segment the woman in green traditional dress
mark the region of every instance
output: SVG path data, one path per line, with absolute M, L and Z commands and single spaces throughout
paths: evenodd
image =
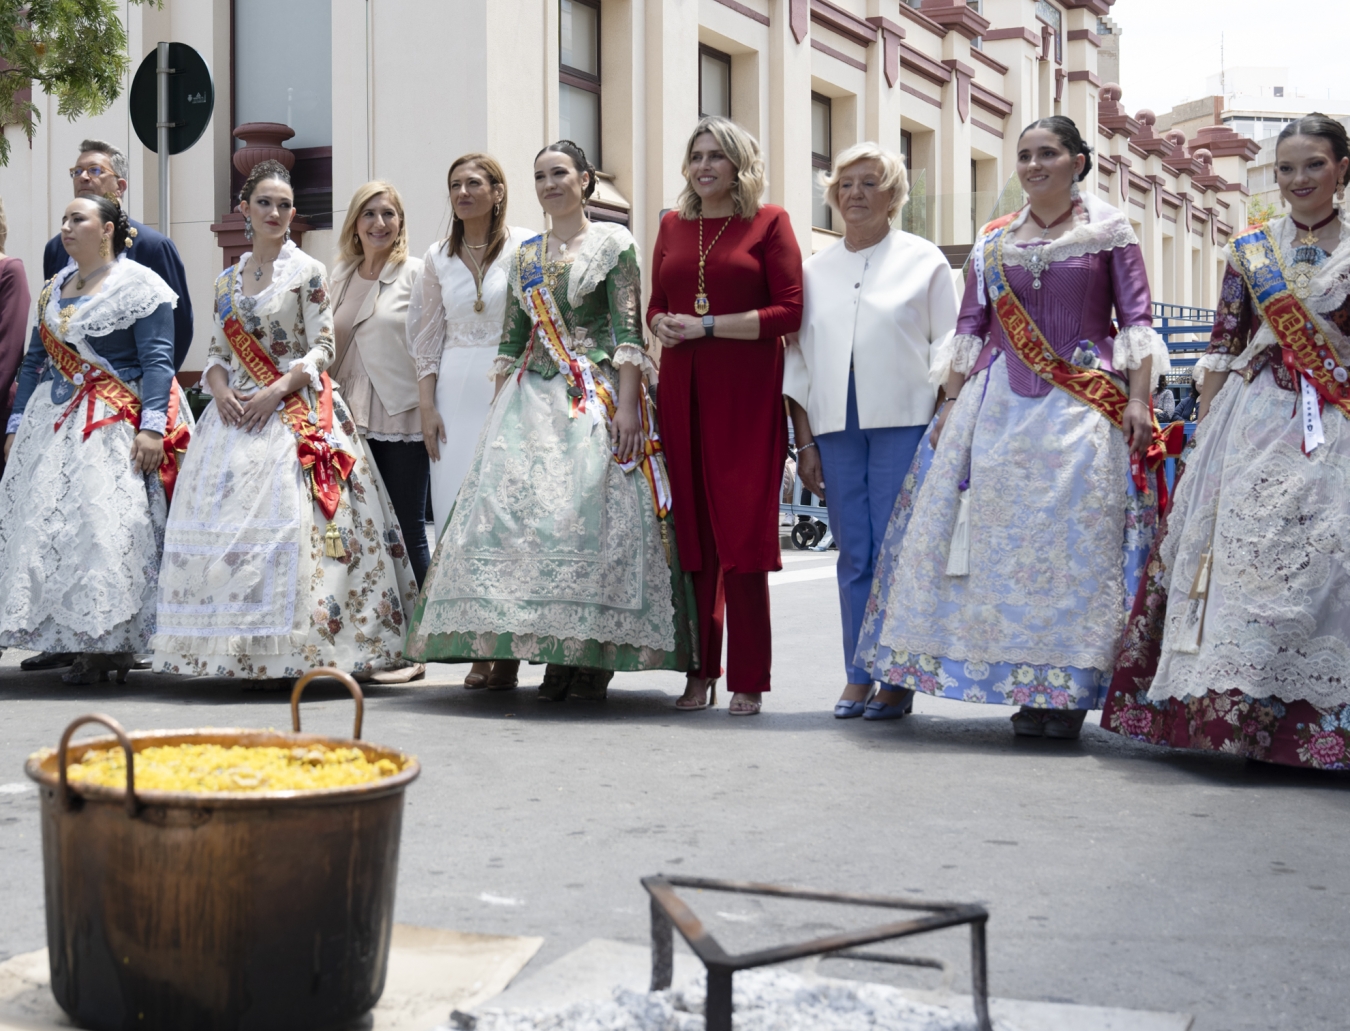
M 656 380 L 641 330 L 640 273 L 634 240 L 624 227 L 588 221 L 584 207 L 595 187 L 595 171 L 577 145 L 564 140 L 543 149 L 535 161 L 535 190 L 553 228 L 523 243 L 512 260 L 505 326 L 496 364 L 498 394 L 429 570 L 409 631 L 408 654 L 425 661 L 520 660 L 548 663 L 539 697 L 602 699 L 615 670 L 692 669 L 696 630 L 692 589 L 678 563 L 665 467 L 644 377 Z

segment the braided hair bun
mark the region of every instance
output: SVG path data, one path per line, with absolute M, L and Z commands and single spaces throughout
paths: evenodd
M 245 180 L 240 191 L 240 199 L 246 201 L 250 199 L 257 186 L 263 181 L 272 180 L 278 180 L 288 186 L 292 186 L 291 177 L 285 166 L 275 159 L 268 159 L 254 166 Z
M 131 247 L 138 232 L 130 225 L 129 218 L 116 195 L 108 195 L 88 198 L 98 207 L 100 222 L 104 224 L 110 223 L 114 226 L 111 243 L 112 256 L 116 258 Z

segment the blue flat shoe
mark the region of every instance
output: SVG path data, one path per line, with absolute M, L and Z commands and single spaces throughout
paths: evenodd
M 913 706 L 914 692 L 910 691 L 902 701 L 887 705 L 875 699 L 866 705 L 862 719 L 870 721 L 899 719 L 912 712 Z
M 839 719 L 849 719 L 863 716 L 868 704 L 866 700 L 849 701 L 840 700 L 834 708 L 834 718 Z

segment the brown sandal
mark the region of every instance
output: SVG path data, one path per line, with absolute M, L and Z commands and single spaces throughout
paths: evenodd
M 471 690 L 483 688 L 487 686 L 493 663 L 489 662 L 475 662 L 469 672 L 465 674 L 463 681 L 463 687 Z M 487 670 L 479 671 L 473 667 L 486 666 Z
M 519 660 L 499 660 L 493 663 L 492 672 L 486 677 L 486 686 L 488 690 L 497 691 L 503 691 L 515 689 L 518 685 Z

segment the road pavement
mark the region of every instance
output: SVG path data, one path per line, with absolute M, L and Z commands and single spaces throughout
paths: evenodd
M 1004 997 L 1195 1013 L 1197 1031 L 1346 1029 L 1350 972 L 1350 776 L 1269 767 L 1228 756 L 1171 752 L 1127 742 L 1089 723 L 1080 742 L 1013 739 L 1005 710 L 920 697 L 913 716 L 897 722 L 835 721 L 830 713 L 844 678 L 831 554 L 790 553 L 772 585 L 775 684 L 761 717 L 729 718 L 725 704 L 697 714 L 673 711 L 683 678 L 663 673 L 617 675 L 606 703 L 543 704 L 533 695 L 543 667 L 524 668 L 521 689 L 507 693 L 467 692 L 458 685 L 465 667 L 436 665 L 425 683 L 368 687 L 366 738 L 418 754 L 425 771 L 407 795 L 397 909 L 400 922 L 476 932 L 546 936 L 534 970 L 595 937 L 645 943 L 649 908 L 638 878 L 663 871 L 988 905 L 991 992 Z M 133 673 L 126 685 L 66 686 L 55 673 L 22 673 L 14 650 L 0 659 L 0 960 L 45 944 L 36 797 L 20 770 L 29 752 L 55 742 L 72 717 L 105 711 L 133 729 L 289 725 L 284 696 L 241 692 L 238 683 Z M 705 894 L 690 901 L 728 948 L 781 943 L 877 921 L 876 913 Z M 346 736 L 352 707 L 339 688 L 307 691 L 305 729 Z M 903 951 L 948 959 L 958 987 L 969 982 L 968 938 L 954 930 L 906 943 Z M 940 984 L 933 971 L 829 962 L 820 971 L 925 988 Z

